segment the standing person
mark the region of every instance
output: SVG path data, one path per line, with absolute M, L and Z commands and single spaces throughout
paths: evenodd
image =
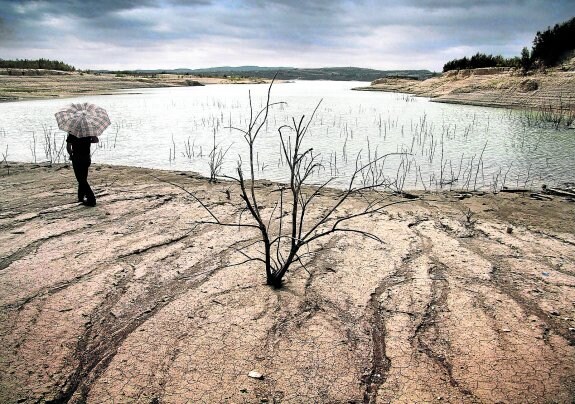
M 98 143 L 98 138 L 94 136 L 80 138 L 68 133 L 67 141 L 67 150 L 70 156 L 72 163 L 75 176 L 78 182 L 78 201 L 87 206 L 94 207 L 96 204 L 96 198 L 87 180 L 89 168 L 91 164 L 91 156 L 90 151 L 91 143 Z
M 106 110 L 93 104 L 85 102 L 86 103 L 73 103 L 66 107 L 55 113 L 55 117 L 58 124 L 59 129 L 68 133 L 67 141 L 67 150 L 70 156 L 76 178 L 78 182 L 78 201 L 88 206 L 96 206 L 96 200 L 95 196 L 87 181 L 88 171 L 91 164 L 90 144 L 99 142 L 98 138 L 111 123 Z

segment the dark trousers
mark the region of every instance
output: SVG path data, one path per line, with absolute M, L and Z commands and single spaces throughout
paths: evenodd
M 85 203 L 89 205 L 96 205 L 96 199 L 94 194 L 87 180 L 88 175 L 88 171 L 91 164 L 91 159 L 90 155 L 74 155 L 71 157 L 74 173 L 78 182 L 78 201 L 83 202 L 85 197 Z

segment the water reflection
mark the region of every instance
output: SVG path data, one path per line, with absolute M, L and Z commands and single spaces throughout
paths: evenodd
M 323 100 L 310 129 L 305 145 L 321 155 L 324 169 L 313 181 L 320 182 L 327 177 L 336 176 L 335 185 L 344 186 L 355 166 L 357 154 L 364 160 L 392 152 L 406 153 L 386 159 L 385 174 L 407 189 L 468 188 L 493 189 L 502 186 L 536 186 L 541 183 L 554 184 L 572 180 L 575 169 L 575 134 L 573 130 L 526 126 L 519 112 L 501 109 L 433 103 L 426 99 L 400 94 L 349 91 L 353 87 L 367 84 L 354 82 L 316 82 L 277 83 L 272 90 L 272 102 L 285 100 L 286 104 L 273 107 L 267 124 L 257 142 L 257 177 L 285 182 L 286 167 L 281 156 L 277 127 L 292 123 L 292 117 L 309 116 L 319 101 Z M 114 95 L 7 103 L 0 104 L 0 151 L 8 153 L 8 161 L 40 161 L 61 159 L 57 152 L 65 136 L 57 128 L 53 113 L 69 102 L 89 101 L 107 109 L 113 123 L 106 131 L 93 157 L 94 162 L 179 170 L 192 170 L 209 176 L 208 160 L 215 132 L 217 145 L 228 150 L 222 173 L 233 174 L 239 158 L 247 162 L 247 149 L 241 132 L 231 128 L 246 128 L 250 118 L 249 91 L 254 111 L 265 106 L 266 85 L 216 85 L 203 87 L 127 90 Z

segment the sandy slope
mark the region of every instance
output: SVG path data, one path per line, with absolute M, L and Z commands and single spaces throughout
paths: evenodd
M 432 98 L 435 102 L 442 102 L 489 106 L 519 108 L 547 108 L 551 107 L 575 113 L 575 71 L 550 70 L 544 73 L 537 73 L 526 76 L 512 70 L 486 69 L 451 71 L 439 76 L 422 81 L 394 78 L 375 80 L 370 87 L 358 88 L 358 90 L 373 91 L 398 91 Z
M 74 178 L 70 167 L 17 164 L 0 171 L 0 402 L 143 402 L 147 403 L 214 402 L 277 402 L 290 403 L 431 402 L 476 403 L 572 402 L 575 392 L 575 205 L 557 198 L 545 203 L 514 194 L 476 196 L 460 201 L 451 194 L 423 194 L 423 200 L 390 207 L 385 214 L 358 220 L 355 226 L 375 233 L 386 241 L 383 245 L 351 234 L 338 234 L 312 246 L 304 265 L 289 273 L 284 289 L 274 290 L 265 285 L 263 269 L 254 263 L 233 266 L 243 258 L 233 248 L 247 244 L 257 235 L 251 231 L 192 224 L 207 215 L 179 189 L 151 176 L 169 179 L 194 191 L 221 216 L 235 216 L 240 202 L 236 188 L 225 183 L 213 185 L 190 174 L 96 165 L 90 177 L 99 197 L 96 209 L 75 204 Z M 275 184 L 258 185 L 264 211 L 272 211 Z M 331 203 L 338 191 L 325 191 L 314 211 L 315 215 Z M 263 381 L 247 377 L 252 369 L 264 374 Z M 344 209 L 358 209 L 364 202 L 354 199 Z M 225 189 L 231 190 L 231 200 L 226 200 Z

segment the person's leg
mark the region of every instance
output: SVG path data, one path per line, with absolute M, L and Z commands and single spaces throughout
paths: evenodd
M 89 206 L 95 206 L 96 204 L 96 199 L 94 194 L 87 180 L 90 164 L 91 166 L 91 160 L 90 156 L 87 156 L 85 160 L 85 165 L 84 188 L 84 192 L 86 196 L 86 200 L 85 204 Z
M 88 174 L 88 170 L 91 164 L 91 160 L 90 156 L 78 156 L 74 158 L 74 169 L 79 185 L 79 189 L 78 193 L 79 197 L 81 196 L 83 203 L 89 206 L 96 206 L 96 201 L 95 196 L 91 188 L 88 183 L 87 178 Z M 83 200 L 84 196 L 87 197 L 85 201 Z
M 71 159 L 74 173 L 78 183 L 78 189 L 77 196 L 79 202 L 83 202 L 86 195 L 84 189 L 85 177 L 84 170 L 84 165 L 81 160 L 77 156 L 73 156 Z

